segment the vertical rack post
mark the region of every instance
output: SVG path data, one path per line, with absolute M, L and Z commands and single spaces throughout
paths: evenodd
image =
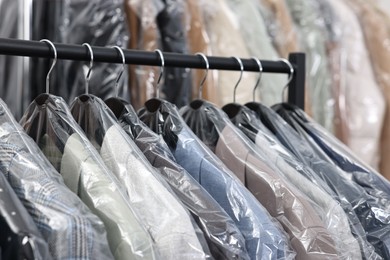
M 289 60 L 291 64 L 292 64 L 294 68 L 294 72 L 293 77 L 289 85 L 288 92 L 288 102 L 295 105 L 304 110 L 305 98 L 305 73 L 306 69 L 305 66 L 305 53 L 291 53 L 289 56 Z

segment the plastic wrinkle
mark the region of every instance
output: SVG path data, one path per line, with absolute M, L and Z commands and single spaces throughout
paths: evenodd
M 306 195 L 302 193 L 287 180 L 274 165 L 270 164 L 263 151 L 257 147 L 239 130 L 233 125 L 225 113 L 209 102 L 204 101 L 202 106 L 195 109 L 189 106 L 181 109 L 180 112 L 184 119 L 199 138 L 207 143 L 214 143 L 214 150 L 216 154 L 237 176 L 268 211 L 274 217 L 278 220 L 290 237 L 290 241 L 293 248 L 297 253 L 297 259 L 310 259 L 311 257 L 322 258 L 338 259 L 335 243 L 325 224 L 317 214 L 316 208 L 321 208 Z M 204 133 L 208 133 L 212 131 L 214 134 L 211 141 L 207 139 L 209 135 L 205 136 Z
M 150 164 L 135 144 L 123 130 L 112 112 L 100 98 L 92 95 L 78 97 L 71 106 L 72 114 L 85 132 L 89 140 L 95 144 L 105 164 L 122 184 L 127 194 L 127 199 L 144 227 L 152 238 L 153 244 L 161 258 L 174 259 L 192 258 L 207 259 L 212 258 L 202 232 L 165 181 Z
M 130 104 L 126 104 L 119 118 L 122 127 L 126 132 L 134 141 L 152 165 L 157 168 L 166 181 L 169 183 L 172 189 L 190 212 L 204 233 L 208 242 L 211 252 L 216 259 L 249 259 L 245 245 L 245 241 L 240 231 L 224 210 L 188 172 L 176 163 L 173 155 L 162 138 L 149 129 L 138 117 L 136 113 Z
M 294 259 L 295 253 L 290 249 L 287 236 L 278 222 L 269 215 L 267 211 L 263 208 L 253 196 L 240 182 L 237 178 L 196 136 L 185 123 L 174 105 L 162 100 L 160 105 L 156 111 L 150 111 L 146 108 L 142 108 L 138 113 L 139 118 L 155 132 L 161 135 L 175 157 L 176 161 L 190 173 L 225 210 L 234 221 L 241 232 L 245 239 L 248 253 L 251 259 Z M 203 133 L 208 136 L 213 133 L 204 131 Z M 197 126 L 202 130 L 202 126 Z
M 132 207 L 127 200 L 127 194 L 119 181 L 105 165 L 97 151 L 89 141 L 81 128 L 74 119 L 65 101 L 60 97 L 49 95 L 44 103 L 40 104 L 35 101 L 31 104 L 21 122 L 25 128 L 26 132 L 33 137 L 49 160 L 62 176 L 67 187 L 81 199 L 103 222 L 107 231 L 108 242 L 115 259 L 126 259 L 130 256 L 136 259 L 157 259 L 152 240 L 147 232 L 142 226 Z

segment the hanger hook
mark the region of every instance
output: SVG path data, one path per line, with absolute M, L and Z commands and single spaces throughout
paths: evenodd
M 278 60 L 281 61 L 288 65 L 290 69 L 289 77 L 287 82 L 285 86 L 283 87 L 282 94 L 282 101 L 284 101 L 285 93 L 285 92 L 287 89 L 293 77 L 294 73 L 294 69 L 292 65 L 289 60 L 281 58 L 281 59 Z
M 255 103 L 256 91 L 259 86 L 259 84 L 261 81 L 262 76 L 263 72 L 263 67 L 261 61 L 256 57 L 252 57 L 253 60 L 255 60 L 259 68 L 259 75 L 255 86 L 253 90 L 253 100 Z
M 234 104 L 236 101 L 236 92 L 237 88 L 241 81 L 243 75 L 244 67 L 241 59 L 237 57 L 233 56 L 235 57 L 231 57 L 233 58 L 239 63 L 240 67 L 240 72 L 241 70 L 240 76 L 234 88 L 233 99 Z
M 161 61 L 160 72 L 156 86 L 156 98 L 159 98 L 160 96 L 160 89 L 159 84 L 162 78 L 164 72 L 165 62 L 165 60 L 162 51 L 158 49 L 155 49 L 155 52 L 158 53 L 159 56 Z
M 46 39 L 43 39 L 39 41 L 42 42 L 44 42 L 50 45 L 50 46 L 53 50 L 54 55 L 54 59 L 48 72 L 46 78 L 46 94 L 49 94 L 50 86 L 50 75 L 52 71 L 56 64 L 57 60 L 57 51 L 55 46 L 50 40 Z
M 198 52 L 194 55 L 200 56 L 204 60 L 206 67 L 206 71 L 202 80 L 200 84 L 199 91 L 198 95 L 199 99 L 202 99 L 203 95 L 203 87 L 208 75 L 209 69 L 209 62 L 207 58 L 203 53 L 199 52 Z
M 122 60 L 122 68 L 120 72 L 117 77 L 115 84 L 115 95 L 118 99 L 119 93 L 119 81 L 125 69 L 126 61 L 125 56 L 123 51 L 120 47 L 116 46 L 111 47 L 115 49 L 120 53 Z
M 82 46 L 86 46 L 90 55 L 90 60 L 89 69 L 87 74 L 85 78 L 86 82 L 86 90 L 85 94 L 89 95 L 89 82 L 91 77 L 93 65 L 94 59 L 93 51 L 91 45 L 87 43 L 83 43 Z

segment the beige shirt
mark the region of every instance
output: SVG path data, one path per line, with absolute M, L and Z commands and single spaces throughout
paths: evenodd
M 334 97 L 336 101 L 336 114 L 338 117 L 335 125 L 337 136 L 350 147 L 353 152 L 371 166 L 378 169 L 379 163 L 380 140 L 385 109 L 385 102 L 380 88 L 376 81 L 364 36 L 357 17 L 345 2 L 336 0 L 327 0 L 333 8 L 340 23 L 339 25 L 341 33 L 340 46 L 337 55 L 338 60 L 334 59 L 331 61 L 340 69 L 338 73 L 340 83 L 335 90 Z M 364 70 L 362 70 L 362 64 L 364 64 Z
M 207 31 L 210 37 L 211 46 L 214 57 L 215 56 L 229 57 L 236 56 L 240 58 L 250 58 L 250 54 L 245 42 L 245 38 L 241 35 L 239 22 L 234 12 L 230 9 L 225 0 L 215 0 L 206 5 L 203 5 L 203 10 L 205 17 Z M 219 99 L 216 103 L 217 105 L 222 106 L 233 101 L 233 91 L 241 73 L 237 71 L 218 71 L 218 85 L 217 87 Z M 236 101 L 240 103 L 245 103 L 252 100 L 252 91 L 255 85 L 257 78 L 255 73 L 244 72 L 242 80 L 237 89 Z M 237 68 L 240 68 L 240 66 L 237 61 Z
M 384 15 L 373 7 L 370 2 L 355 0 L 348 0 L 349 5 L 355 12 L 359 18 L 363 30 L 373 67 L 376 79 L 382 90 L 382 93 L 386 100 L 386 109 L 384 123 L 382 130 L 382 134 L 380 142 L 380 152 L 381 156 L 380 163 L 380 172 L 388 179 L 390 179 L 390 160 L 388 160 L 388 156 L 390 153 L 390 75 L 390 49 L 388 43 L 390 39 L 390 25 L 389 18 Z M 372 115 L 375 120 L 382 115 Z M 374 102 L 382 102 L 379 99 Z

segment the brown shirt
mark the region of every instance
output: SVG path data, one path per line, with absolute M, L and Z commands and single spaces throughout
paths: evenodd
M 193 54 L 200 52 L 207 56 L 211 56 L 212 54 L 209 36 L 206 30 L 203 15 L 203 11 L 201 7 L 201 3 L 197 0 L 186 0 L 187 13 L 189 14 L 189 21 L 187 34 L 190 51 Z M 217 85 L 216 78 L 212 71 L 209 71 L 208 75 L 203 87 L 203 98 L 209 101 L 214 103 L 218 102 L 217 96 Z M 200 84 L 203 79 L 205 74 L 205 70 L 197 70 L 193 69 L 193 81 L 192 98 L 197 99 L 199 95 L 199 90 Z
M 156 19 L 158 11 L 152 0 L 144 0 L 137 3 L 131 3 L 134 1 L 125 1 L 125 11 L 126 11 L 128 27 L 130 31 L 129 49 L 138 49 L 148 51 L 153 51 L 161 46 L 160 41 L 160 33 L 157 26 Z M 159 74 L 159 67 L 145 66 L 129 65 L 129 86 L 131 98 L 131 103 L 135 109 L 139 109 L 149 99 L 155 96 L 155 90 L 156 80 Z
M 277 218 L 284 228 L 289 233 L 291 243 L 297 254 L 297 259 L 338 259 L 337 252 L 333 239 L 307 198 L 301 192 L 291 185 L 280 175 L 272 169 L 263 161 L 258 156 L 255 152 L 248 147 L 231 126 L 227 125 L 222 132 L 216 147 L 216 154 L 226 165 L 229 169 L 233 171 L 257 199 L 269 212 L 273 217 Z

